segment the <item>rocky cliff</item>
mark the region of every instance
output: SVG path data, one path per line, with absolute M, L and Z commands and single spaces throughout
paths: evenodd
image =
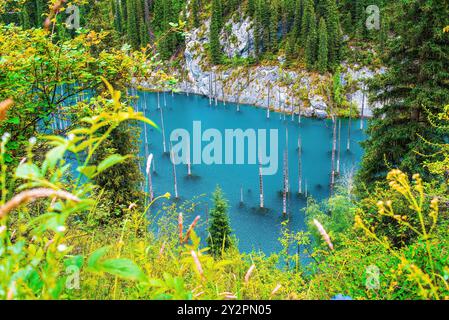
M 300 114 L 309 117 L 325 118 L 329 116 L 329 97 L 332 91 L 330 77 L 301 70 L 290 70 L 283 68 L 285 59 L 282 55 L 277 58 L 277 62 L 270 65 L 246 66 L 226 66 L 214 67 L 209 64 L 206 50 L 209 40 L 209 31 L 210 19 L 202 22 L 201 27 L 187 32 L 182 71 L 178 71 L 178 77 L 183 80 L 176 86 L 179 91 L 195 94 L 210 96 L 214 99 L 235 103 L 256 105 L 278 111 Z M 230 59 L 248 58 L 254 55 L 254 35 L 252 21 L 238 10 L 225 24 L 220 40 L 224 56 Z M 348 81 L 355 83 L 353 91 L 345 93 L 346 99 L 356 107 L 360 116 L 370 117 L 372 113 L 364 88 L 366 79 L 373 77 L 374 72 L 365 67 L 342 63 L 341 81 L 343 85 Z M 155 89 L 151 84 L 143 82 L 141 86 Z

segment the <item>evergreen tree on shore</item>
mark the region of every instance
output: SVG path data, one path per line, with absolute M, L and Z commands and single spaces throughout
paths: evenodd
M 318 34 L 319 39 L 318 44 L 318 45 L 317 68 L 319 72 L 323 73 L 327 71 L 328 67 L 328 35 L 326 23 L 324 19 L 325 18 L 321 18 L 319 23 Z
M 368 138 L 363 144 L 365 151 L 358 177 L 358 181 L 369 185 L 374 181 L 383 179 L 390 168 L 398 168 L 409 173 L 419 173 L 425 175 L 421 165 L 426 158 L 420 155 L 428 155 L 434 152 L 433 146 L 422 139 L 435 143 L 444 143 L 444 136 L 430 124 L 429 113 L 435 115 L 442 112 L 443 107 L 449 103 L 449 36 L 442 31 L 447 22 L 447 12 L 449 12 L 449 2 L 445 0 L 436 0 L 432 2 L 432 9 L 428 11 L 427 0 L 414 0 L 404 4 L 400 4 L 396 10 L 396 17 L 395 34 L 389 43 L 388 53 L 384 61 L 387 71 L 377 76 L 370 88 L 375 101 L 383 106 L 374 110 L 374 117 L 370 122 L 368 130 Z
M 231 237 L 232 230 L 230 224 L 228 213 L 228 205 L 226 200 L 223 195 L 221 190 L 218 186 L 213 194 L 213 198 L 214 206 L 210 212 L 210 219 L 208 229 L 209 237 L 208 235 L 207 241 L 211 254 L 217 257 L 221 255 L 223 250 L 230 248 L 233 244 Z
M 191 3 L 192 11 L 192 15 L 193 25 L 196 29 L 197 28 L 200 26 L 199 13 L 200 5 L 199 0 L 192 0 Z
M 136 5 L 135 0 L 126 0 L 127 16 L 127 38 L 130 44 L 133 48 L 138 48 L 139 46 L 139 33 L 137 24 Z
M 309 25 L 306 40 L 305 56 L 306 64 L 308 69 L 313 69 L 315 65 L 317 53 L 317 38 L 316 23 L 316 19 L 315 14 L 312 14 L 309 19 Z
M 221 0 L 212 0 L 212 12 L 210 26 L 210 40 L 209 47 L 211 59 L 214 64 L 219 64 L 221 61 L 221 48 L 219 38 L 222 27 L 222 5 Z
M 337 64 L 339 61 L 340 56 L 341 38 L 339 15 L 336 0 L 326 0 L 325 12 L 325 16 L 327 29 L 328 41 L 328 61 L 330 66 Z

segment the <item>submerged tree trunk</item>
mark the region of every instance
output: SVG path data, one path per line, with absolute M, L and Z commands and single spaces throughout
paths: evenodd
M 259 175 L 260 193 L 260 208 L 264 208 L 264 200 L 263 183 L 262 166 L 260 158 L 260 154 L 258 159 L 259 163 Z

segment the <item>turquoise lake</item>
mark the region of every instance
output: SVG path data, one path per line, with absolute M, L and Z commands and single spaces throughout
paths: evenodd
M 305 230 L 304 215 L 303 209 L 306 204 L 305 191 L 316 200 L 322 200 L 329 197 L 332 148 L 333 124 L 331 119 L 323 120 L 302 117 L 299 124 L 297 115 L 292 119 L 291 115 L 271 112 L 268 120 L 266 109 L 241 104 L 239 112 L 236 104 L 219 102 L 210 106 L 208 97 L 193 95 L 161 93 L 159 99 L 163 114 L 167 152 L 170 147 L 170 133 L 177 128 L 189 131 L 192 139 L 193 121 L 201 121 L 202 131 L 213 128 L 221 132 L 224 138 L 226 129 L 255 129 L 278 129 L 278 169 L 276 174 L 263 176 L 265 210 L 259 209 L 259 164 L 191 164 L 192 175 L 188 176 L 187 164 L 179 164 L 175 166 L 179 199 L 160 200 L 153 205 L 150 215 L 162 214 L 160 209 L 175 200 L 179 205 L 186 201 L 192 201 L 196 203 L 194 212 L 185 213 L 184 224 L 189 225 L 197 214 L 201 216 L 201 223 L 197 232 L 202 239 L 206 238 L 206 223 L 208 212 L 212 205 L 211 194 L 218 184 L 221 188 L 228 202 L 231 225 L 241 251 L 260 250 L 268 254 L 277 251 L 281 248 L 278 239 L 280 235 L 281 222 L 289 217 L 289 227 L 293 230 Z M 141 155 L 143 160 L 150 152 L 154 155 L 155 172 L 151 174 L 155 197 L 169 191 L 174 196 L 174 182 L 173 167 L 169 154 L 163 152 L 163 133 L 152 127 L 144 125 L 141 137 L 142 142 Z M 359 143 L 365 138 L 364 132 L 360 128 L 360 120 L 352 120 L 350 131 L 350 151 L 347 151 L 348 119 L 341 119 L 340 139 L 341 147 L 340 166 L 341 178 L 353 174 L 356 170 L 363 152 Z M 135 107 L 162 128 L 161 113 L 158 109 L 158 97 L 156 93 L 138 92 L 139 99 Z M 288 164 L 289 192 L 287 199 L 287 216 L 283 216 L 283 157 L 286 143 L 288 139 Z M 303 196 L 298 195 L 299 184 L 298 140 L 300 134 L 302 145 L 302 180 Z M 145 172 L 146 158 L 140 165 Z M 202 148 L 206 146 L 209 142 L 202 142 Z

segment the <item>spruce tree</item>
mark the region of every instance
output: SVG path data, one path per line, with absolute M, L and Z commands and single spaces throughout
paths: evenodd
M 127 13 L 127 38 L 130 44 L 133 48 L 138 48 L 139 46 L 139 32 L 137 23 L 136 4 L 136 0 L 128 0 L 126 1 Z
M 210 26 L 210 41 L 209 45 L 210 55 L 213 63 L 218 65 L 221 61 L 221 48 L 219 39 L 220 33 L 222 26 L 222 9 L 221 0 L 212 0 L 212 12 Z
M 301 31 L 302 11 L 302 6 L 303 0 L 296 0 L 295 6 L 295 10 L 293 26 L 293 30 L 294 36 L 298 39 L 299 39 L 301 35 Z
M 309 29 L 307 33 L 307 38 L 306 42 L 305 55 L 306 64 L 308 69 L 313 69 L 315 65 L 316 60 L 317 46 L 317 39 L 316 22 L 316 18 L 314 14 L 310 16 L 309 21 Z
M 272 5 L 271 9 L 270 26 L 270 49 L 273 54 L 277 51 L 278 41 L 278 26 L 279 24 L 278 7 L 275 1 Z
M 258 1 L 256 0 L 248 0 L 247 5 L 247 14 L 252 17 L 253 17 L 255 12 L 256 6 Z
M 328 68 L 328 36 L 326 24 L 325 19 L 321 18 L 319 23 L 318 34 L 318 48 L 317 67 L 318 71 L 322 73 L 326 72 Z
M 447 22 L 447 12 L 449 12 L 449 2 L 445 0 L 433 0 L 431 10 L 427 5 L 427 0 L 415 0 L 397 4 L 396 12 L 397 16 L 394 27 L 394 36 L 390 39 L 386 56 L 383 62 L 386 67 L 386 72 L 377 76 L 370 87 L 374 102 L 378 102 L 382 106 L 374 110 L 374 117 L 370 122 L 368 129 L 368 139 L 362 144 L 365 150 L 358 176 L 358 181 L 370 187 L 375 180 L 383 180 L 387 172 L 392 168 L 398 168 L 411 174 L 415 173 L 426 174 L 421 163 L 427 158 L 421 155 L 430 155 L 435 151 L 431 144 L 424 142 L 423 139 L 435 143 L 444 143 L 444 135 L 430 125 L 429 117 L 442 112 L 444 106 L 449 104 L 449 35 L 443 33 L 443 29 Z
M 199 28 L 200 24 L 199 13 L 200 6 L 199 4 L 199 0 L 192 0 L 191 3 L 192 13 L 192 17 L 193 25 L 195 28 Z
M 230 224 L 228 213 L 228 205 L 226 200 L 223 195 L 221 190 L 218 186 L 213 194 L 213 198 L 214 206 L 210 212 L 210 216 L 208 230 L 209 235 L 207 241 L 211 253 L 216 257 L 221 256 L 223 250 L 230 248 L 233 244 L 231 237 L 232 230 Z
M 316 29 L 316 25 L 315 27 L 316 22 L 314 6 L 313 0 L 304 0 L 304 4 L 301 22 L 301 39 L 303 43 L 306 43 L 310 33 L 312 29 Z
M 260 56 L 262 49 L 261 51 L 262 41 L 262 19 L 261 0 L 258 0 L 255 8 L 254 17 L 254 34 L 255 54 L 257 60 Z
M 340 23 L 339 19 L 339 15 L 337 7 L 336 0 L 325 0 L 327 4 L 325 8 L 325 16 L 327 29 L 328 39 L 328 56 L 329 65 L 336 65 L 339 61 L 340 56 L 341 40 Z

